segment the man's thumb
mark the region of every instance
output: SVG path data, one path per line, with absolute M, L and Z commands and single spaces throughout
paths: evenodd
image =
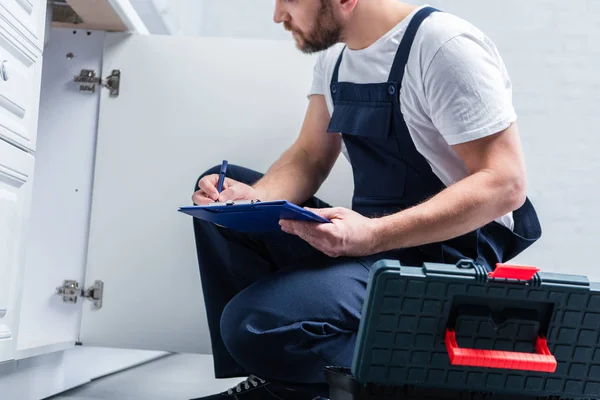
M 333 208 L 312 208 L 306 207 L 305 209 L 314 213 L 315 214 L 320 216 L 326 219 L 330 219 L 335 216 L 335 212 Z

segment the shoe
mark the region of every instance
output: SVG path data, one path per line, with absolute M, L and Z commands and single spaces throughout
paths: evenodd
M 191 400 L 311 400 L 315 397 L 274 383 L 268 382 L 254 375 L 250 375 L 245 381 L 241 382 L 236 386 L 224 392 L 217 394 Z

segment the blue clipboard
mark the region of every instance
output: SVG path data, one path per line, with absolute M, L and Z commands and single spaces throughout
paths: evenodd
M 318 223 L 329 223 L 332 222 L 312 212 L 294 204 L 284 200 L 263 202 L 257 201 L 230 201 L 222 203 L 216 203 L 200 206 L 190 206 L 180 207 L 179 211 L 199 219 L 205 220 L 230 229 L 242 232 L 268 232 L 281 230 L 279 223 L 279 219 L 290 219 L 295 220 L 310 221 Z

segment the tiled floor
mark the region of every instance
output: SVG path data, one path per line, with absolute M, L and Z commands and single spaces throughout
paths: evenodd
M 212 366 L 212 357 L 204 355 L 189 355 L 172 355 L 92 382 L 86 385 L 72 390 L 50 399 L 55 400 L 183 400 L 195 398 L 223 391 L 237 384 L 241 379 L 215 380 Z

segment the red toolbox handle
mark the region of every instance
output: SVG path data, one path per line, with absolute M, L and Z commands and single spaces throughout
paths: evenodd
M 445 342 L 451 364 L 456 365 L 505 369 L 545 372 L 555 373 L 557 366 L 557 362 L 555 358 L 549 351 L 546 339 L 542 337 L 538 337 L 536 341 L 536 350 L 538 354 L 489 350 L 462 348 L 458 347 L 454 330 L 447 329 L 445 335 Z

